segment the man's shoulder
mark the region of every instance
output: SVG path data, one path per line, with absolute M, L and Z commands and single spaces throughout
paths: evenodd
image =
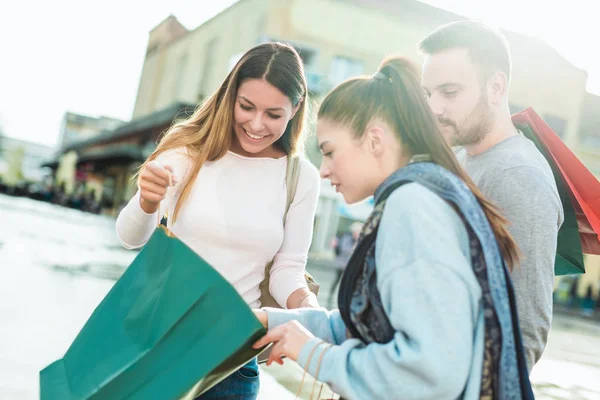
M 548 184 L 556 190 L 555 179 L 551 168 L 548 162 L 533 142 L 524 136 L 519 134 L 512 142 L 505 152 L 503 153 L 498 161 L 501 175 L 512 176 L 516 179 L 531 181 L 543 181 Z
M 497 145 L 481 156 L 474 158 L 467 157 L 465 149 L 455 153 L 463 165 L 467 168 L 471 168 L 484 169 L 487 173 L 499 176 L 508 171 L 522 175 L 543 176 L 547 179 L 553 179 L 552 172 L 549 164 L 542 154 L 537 148 L 534 143 L 522 135 L 519 135 L 508 139 L 504 142 Z

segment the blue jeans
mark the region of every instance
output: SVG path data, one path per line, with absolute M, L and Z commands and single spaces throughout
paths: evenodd
M 259 380 L 259 369 L 257 360 L 256 358 L 248 363 L 202 395 L 196 398 L 196 400 L 254 400 L 258 397 L 260 383 Z

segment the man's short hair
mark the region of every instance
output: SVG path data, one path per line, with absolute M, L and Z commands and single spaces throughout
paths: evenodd
M 511 69 L 511 61 L 509 45 L 505 36 L 500 32 L 478 21 L 467 20 L 449 23 L 438 28 L 422 40 L 418 45 L 419 50 L 424 54 L 433 55 L 450 49 L 461 48 L 467 49 L 473 63 L 478 66 L 485 80 L 498 71 L 503 72 L 510 81 Z

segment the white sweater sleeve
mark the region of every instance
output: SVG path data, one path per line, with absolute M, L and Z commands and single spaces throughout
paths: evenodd
M 285 309 L 288 297 L 296 290 L 307 287 L 304 275 L 309 250 L 312 239 L 314 220 L 319 193 L 320 181 L 318 170 L 307 160 L 301 159 L 300 172 L 296 193 L 288 212 L 284 230 L 284 239 L 281 247 L 275 256 L 270 275 L 270 293 L 281 306 Z
M 140 248 L 148 241 L 155 229 L 158 223 L 158 213 L 164 214 L 165 208 L 168 207 L 170 216 L 172 214 L 174 194 L 178 190 L 178 185 L 170 188 L 166 197 L 161 203 L 158 211 L 152 214 L 147 214 L 141 207 L 139 189 L 128 203 L 121 211 L 117 217 L 116 226 L 117 235 L 125 248 L 130 249 Z M 175 149 L 164 152 L 157 157 L 157 161 L 166 166 L 167 165 L 173 167 L 175 176 L 178 182 L 182 181 L 184 176 L 188 169 L 189 163 L 184 149 Z

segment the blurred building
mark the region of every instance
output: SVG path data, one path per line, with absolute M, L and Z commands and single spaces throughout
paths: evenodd
M 81 144 L 87 143 L 90 138 L 95 138 L 106 132 L 110 132 L 125 123 L 122 120 L 105 116 L 92 116 L 71 112 L 66 112 L 63 117 L 59 133 L 58 151 L 53 158 L 46 159 L 43 165 L 51 168 L 55 171 L 54 176 L 55 184 L 63 187 L 66 195 L 71 195 L 83 185 L 86 191 L 93 191 L 99 201 L 103 192 L 104 176 L 100 179 L 94 179 L 93 171 L 89 171 L 89 165 L 85 164 L 85 159 L 81 159 L 79 153 L 73 149 Z
M 305 64 L 306 75 L 313 100 L 317 103 L 322 96 L 340 82 L 355 75 L 373 74 L 385 55 L 401 54 L 421 63 L 416 44 L 428 33 L 441 24 L 466 18 L 459 15 L 413 0 L 240 0 L 200 26 L 188 31 L 174 16 L 169 16 L 150 32 L 132 120 L 109 134 L 103 134 L 77 146 L 70 146 L 85 157 L 86 152 L 92 170 L 111 178 L 120 189 L 116 201 L 121 202 L 133 192 L 133 183 L 123 188 L 125 178 L 152 148 L 156 133 L 168 126 L 171 118 L 187 105 L 198 104 L 214 92 L 242 54 L 251 47 L 264 41 L 281 41 L 293 45 L 299 52 Z M 575 67 L 542 40 L 510 32 L 505 32 L 511 46 L 513 61 L 513 73 L 510 98 L 512 111 L 516 111 L 531 106 L 550 124 L 571 148 L 579 150 L 580 123 L 586 97 L 587 72 Z M 312 248 L 313 255 L 327 254 L 340 219 L 340 198 L 327 182 L 323 182 L 315 226 L 315 235 Z M 307 154 L 317 166 L 321 159 L 313 140 L 308 143 Z M 342 210 L 348 215 L 364 215 L 364 204 Z M 91 156 L 89 152 L 101 152 L 102 156 Z M 113 162 L 113 157 L 122 161 Z M 122 146 L 129 146 L 130 152 Z
M 43 163 L 54 154 L 55 149 L 48 146 L 5 136 L 0 136 L 0 178 L 2 182 L 10 186 L 23 182 L 31 183 L 40 181 L 49 173 L 41 168 Z
M 587 93 L 585 97 L 582 112 L 580 131 L 580 143 L 578 147 L 578 154 L 580 159 L 587 167 L 593 173 L 600 178 L 600 96 Z
M 129 199 L 134 193 L 135 183 L 131 178 L 135 173 L 141 162 L 147 158 L 155 148 L 158 138 L 172 123 L 178 117 L 185 117 L 194 109 L 193 105 L 175 103 L 163 110 L 140 117 L 128 122 L 121 122 L 116 129 L 106 129 L 94 135 L 65 144 L 55 158 L 44 164 L 56 170 L 56 180 L 58 184 L 64 183 L 67 194 L 71 194 L 80 186 L 84 185 L 87 191 L 94 191 L 97 200 L 103 203 L 108 214 L 116 214 L 125 201 Z
M 94 136 L 105 130 L 111 130 L 122 124 L 122 120 L 117 119 L 104 116 L 94 117 L 72 112 L 66 112 L 62 121 L 59 136 L 59 148 L 64 148 L 78 141 L 84 140 Z

